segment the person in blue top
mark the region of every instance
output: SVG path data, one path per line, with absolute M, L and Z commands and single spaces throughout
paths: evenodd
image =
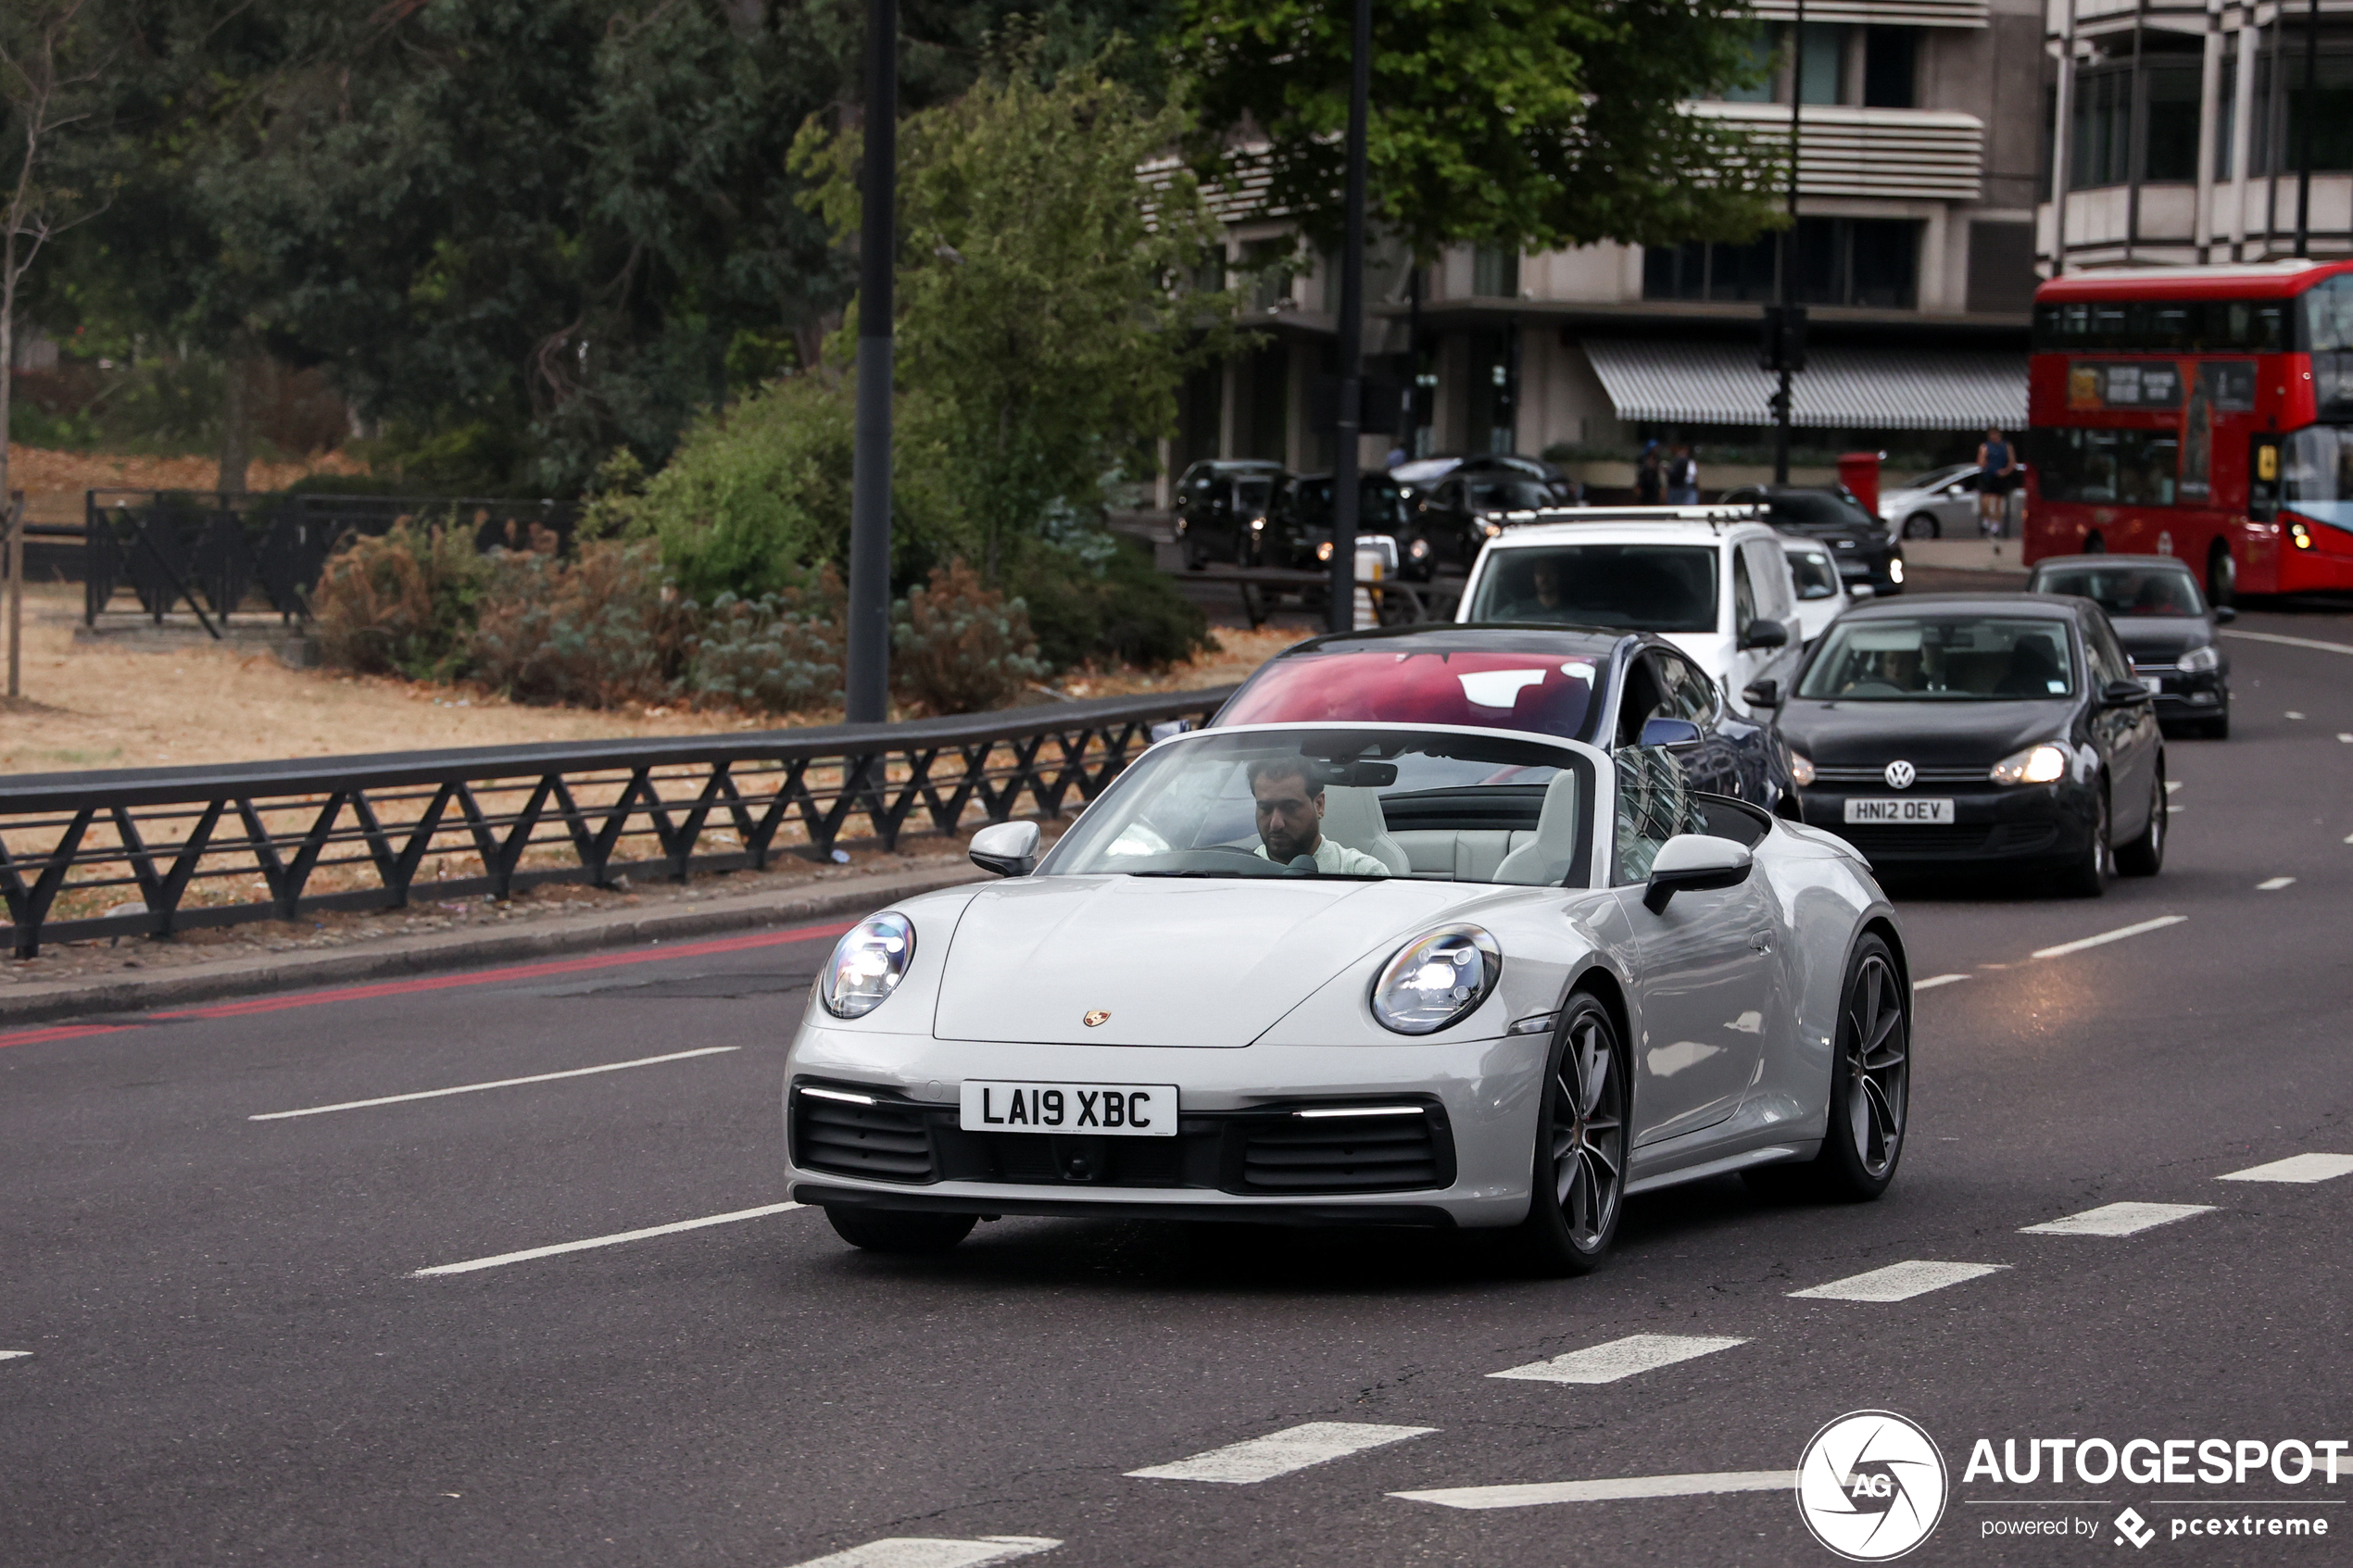
M 2007 494 L 2015 487 L 2018 467 L 2012 448 L 1998 427 L 1989 426 L 1977 453 L 1979 506 L 1982 537 L 1999 538 L 2006 533 Z

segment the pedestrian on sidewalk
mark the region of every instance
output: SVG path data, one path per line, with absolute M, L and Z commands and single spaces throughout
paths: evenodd
M 1678 443 L 1667 466 L 1666 474 L 1667 504 L 1680 506 L 1698 505 L 1699 499 L 1698 468 L 1689 443 Z
M 1655 506 L 1663 503 L 1665 496 L 1665 475 L 1657 441 L 1652 440 L 1645 443 L 1637 462 L 1634 483 L 1636 505 Z
M 2017 465 L 2014 452 L 1999 427 L 1990 426 L 1977 454 L 1979 510 L 1982 538 L 1994 539 L 2003 537 L 2007 531 L 2007 497 L 2016 482 Z

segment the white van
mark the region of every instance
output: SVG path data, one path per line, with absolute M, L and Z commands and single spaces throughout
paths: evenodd
M 1791 571 L 1779 533 L 1759 521 L 1691 518 L 1675 520 L 1538 521 L 1509 527 L 1490 538 L 1472 565 L 1456 614 L 1459 621 L 1563 624 L 1658 633 L 1691 656 L 1721 689 L 1735 712 L 1753 711 L 1744 690 L 1758 680 L 1772 679 L 1786 692 L 1802 646 Z

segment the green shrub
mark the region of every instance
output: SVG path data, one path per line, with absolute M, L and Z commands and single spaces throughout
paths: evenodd
M 697 617 L 698 624 L 688 648 L 685 687 L 693 698 L 758 712 L 796 712 L 842 705 L 846 659 L 845 630 L 846 593 L 838 575 L 828 565 L 808 585 L 746 600 L 725 591 Z
M 476 550 L 470 529 L 420 526 L 404 519 L 383 536 L 351 535 L 329 559 L 311 596 L 311 616 L 323 659 L 332 666 L 368 673 L 401 673 L 418 679 L 448 680 L 465 672 L 477 604 L 491 576 L 491 566 Z
M 713 604 L 724 592 L 748 601 L 787 591 L 818 565 L 847 562 L 854 445 L 854 383 L 805 375 L 774 382 L 732 406 L 723 419 L 699 420 L 666 466 L 632 495 L 636 477 L 610 464 L 599 477 L 606 484 L 591 508 L 596 530 L 654 539 L 681 593 L 701 604 Z M 918 400 L 903 397 L 894 445 L 894 569 L 902 577 L 916 574 L 949 538 L 948 511 L 927 472 Z
M 1005 584 L 1025 602 L 1043 661 L 1054 671 L 1088 663 L 1126 662 L 1157 670 L 1218 646 L 1202 609 L 1182 596 L 1174 580 L 1155 567 L 1148 544 L 1097 529 L 1072 532 L 1062 540 L 1024 540 L 1005 571 Z
M 595 707 L 664 699 L 674 693 L 685 657 L 691 611 L 667 582 L 651 542 L 586 544 L 572 562 L 542 549 L 495 551 L 470 649 L 479 679 L 520 700 Z
M 970 713 L 1005 706 L 1044 673 L 1023 602 L 984 585 L 971 567 L 961 558 L 932 571 L 929 585 L 914 587 L 894 611 L 891 682 L 904 698 L 937 714 Z

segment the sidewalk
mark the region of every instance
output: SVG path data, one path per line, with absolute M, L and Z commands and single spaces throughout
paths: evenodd
M 2020 572 L 2026 570 L 2021 558 L 2022 542 L 2017 539 L 1921 539 L 1902 541 L 1902 547 L 1908 567 L 1950 571 Z
M 663 942 L 765 927 L 852 919 L 915 894 L 982 879 L 985 874 L 962 860 L 940 857 L 918 868 L 736 895 L 530 919 L 454 931 L 371 937 L 333 948 L 237 956 L 132 973 L 118 971 L 18 984 L 0 990 L 0 1027 L 238 997 L 350 982 L 492 965 L 597 948 Z

